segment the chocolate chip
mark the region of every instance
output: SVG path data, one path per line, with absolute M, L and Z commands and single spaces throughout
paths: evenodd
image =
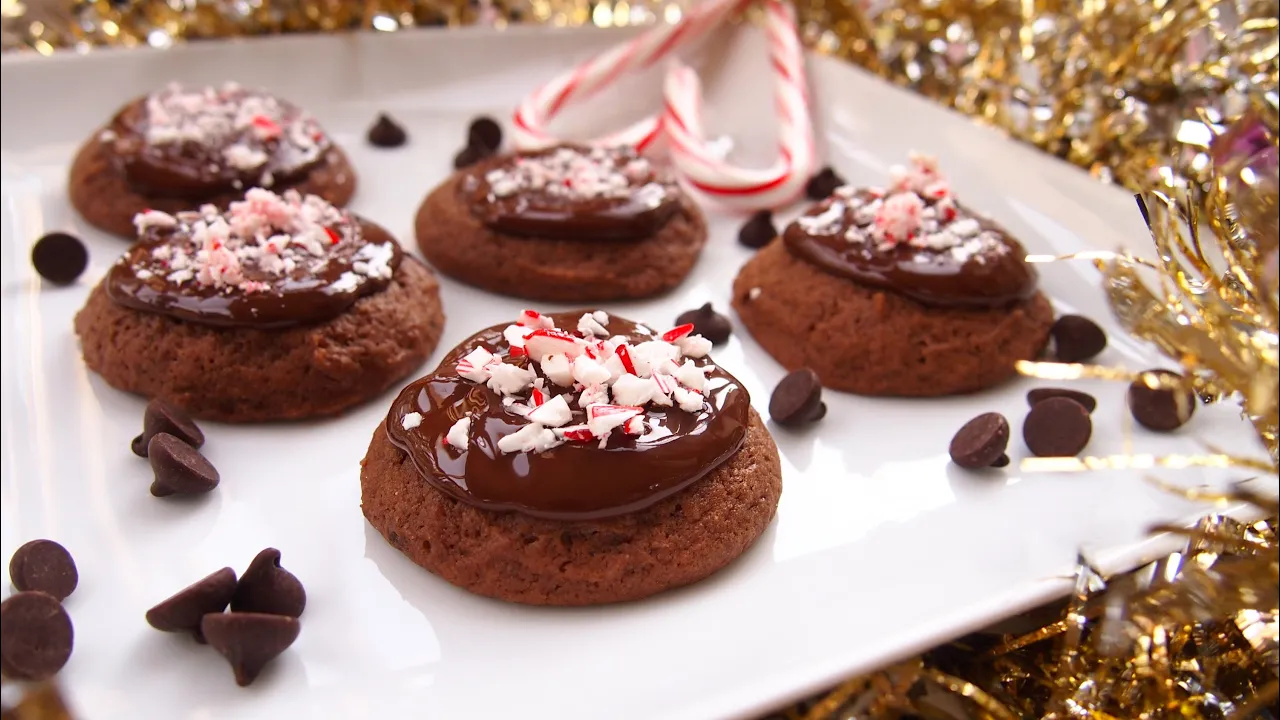
M 1000 468 L 1007 467 L 1011 461 L 1007 454 L 1002 453 L 995 461 L 991 463 L 991 468 Z
M 281 553 L 278 549 L 268 548 L 263 550 L 254 558 L 249 567 L 241 576 L 230 604 L 232 612 L 262 613 L 297 617 L 302 614 L 306 603 L 306 593 L 300 581 L 291 573 L 280 566 Z
M 1027 403 L 1032 406 L 1046 399 L 1053 397 L 1063 397 L 1074 400 L 1083 406 L 1090 414 L 1096 409 L 1097 401 L 1094 397 L 1086 393 L 1065 388 L 1034 388 L 1027 393 Z
M 794 426 L 818 420 L 825 416 L 826 407 L 821 398 L 821 383 L 816 373 L 809 368 L 803 368 L 790 373 L 779 382 L 771 396 L 769 406 L 769 413 L 773 421 L 783 426 Z
M 147 611 L 145 618 L 152 627 L 165 632 L 191 632 L 198 642 L 205 642 L 201 630 L 201 623 L 204 616 L 210 613 L 221 613 L 231 601 L 237 586 L 236 574 L 232 568 L 226 567 L 211 574 L 176 593 Z
M 1080 453 L 1089 442 L 1092 431 L 1092 425 L 1088 411 L 1080 403 L 1065 397 L 1052 397 L 1037 403 L 1032 407 L 1023 424 L 1023 437 L 1028 448 L 1033 454 L 1043 457 L 1072 457 Z
M 1056 320 L 1050 331 L 1054 341 L 1056 359 L 1061 362 L 1072 363 L 1083 362 L 1097 356 L 1107 345 L 1106 333 L 1095 323 L 1087 318 L 1077 315 L 1063 315 Z
M 1128 391 L 1128 406 L 1135 420 L 1145 428 L 1159 432 L 1170 432 L 1180 427 L 1190 420 L 1196 409 L 1197 400 L 1193 391 L 1149 387 L 1141 377 L 1130 384 Z M 1145 370 L 1145 373 L 1167 378 L 1183 378 L 1179 373 L 1160 369 Z
M 31 261 L 38 274 L 44 279 L 56 284 L 69 284 L 75 281 L 86 269 L 88 262 L 88 250 L 80 239 L 67 233 L 59 232 L 52 232 L 38 239 L 31 251 Z
M 148 443 L 148 455 L 155 478 L 150 491 L 156 498 L 175 494 L 190 495 L 208 492 L 217 486 L 220 479 L 217 470 L 195 448 L 169 433 L 160 433 L 153 436 Z
M 809 179 L 806 184 L 805 189 L 806 196 L 810 199 L 815 201 L 822 200 L 832 195 L 836 189 L 844 185 L 845 181 L 831 167 L 827 166 Z
M 267 664 L 287 649 L 298 637 L 301 623 L 294 617 L 267 614 L 227 612 L 206 614 L 201 623 L 202 633 L 210 645 L 227 659 L 233 669 L 237 684 L 243 687 L 252 683 Z
M 682 313 L 675 320 L 676 326 L 692 323 L 694 327 L 693 333 L 703 336 L 715 346 L 726 342 L 732 331 L 732 325 L 729 319 L 725 316 L 716 312 L 711 303 L 706 303 L 700 308 Z
M 767 245 L 779 234 L 773 223 L 772 213 L 767 210 L 762 210 L 755 213 L 743 224 L 738 233 L 738 242 L 749 248 L 758 249 Z
M 491 156 L 493 152 L 485 148 L 474 145 L 468 145 L 455 155 L 453 165 L 455 169 L 462 169 L 473 165 Z
M 486 149 L 491 154 L 498 151 L 501 147 L 503 138 L 503 131 L 500 125 L 492 118 L 485 116 L 481 116 L 474 119 L 470 124 L 468 130 L 468 145 L 480 149 Z
M 71 620 L 59 601 L 53 596 L 37 591 L 17 592 L 0 604 L 0 672 L 12 679 L 39 681 L 53 676 L 65 665 L 71 654 L 74 643 L 74 633 Z
M 150 401 L 144 412 L 144 432 L 131 442 L 131 450 L 140 457 L 146 457 L 148 444 L 151 438 L 160 433 L 170 434 L 195 448 L 201 447 L 205 440 L 203 433 L 193 420 L 184 412 L 166 401 L 157 398 Z
M 967 422 L 954 436 L 949 447 L 949 453 L 952 460 L 958 466 L 971 469 L 993 467 L 1002 457 L 1007 466 L 1009 460 L 1005 454 L 1010 436 L 1010 429 L 1007 419 L 999 413 L 990 412 L 978 416 Z
M 371 145 L 381 148 L 392 148 L 402 146 L 407 140 L 407 134 L 405 129 L 385 114 L 380 113 L 376 121 L 367 132 L 367 140 Z
M 13 554 L 9 566 L 10 577 L 14 588 L 20 591 L 41 591 L 61 601 L 72 594 L 78 583 L 78 572 L 73 558 L 65 548 L 56 542 L 45 539 L 36 539 L 23 545 Z

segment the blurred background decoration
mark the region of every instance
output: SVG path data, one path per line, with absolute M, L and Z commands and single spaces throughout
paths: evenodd
M 1236 466 L 1242 478 L 1277 479 L 1278 276 L 1280 137 L 1280 0 L 796 0 L 805 41 L 813 50 L 847 59 L 886 79 L 997 128 L 1139 194 L 1148 211 L 1156 260 L 1114 256 L 1100 263 L 1105 291 L 1122 326 L 1178 363 L 1205 400 L 1237 403 L 1252 420 L 1267 451 L 1261 458 L 1202 457 L 1199 463 Z M 1080 557 L 1075 592 L 1063 605 L 1046 608 L 880 672 L 856 678 L 774 716 L 791 720 L 875 718 L 1232 719 L 1280 717 L 1280 545 L 1275 498 L 1242 488 L 1212 489 L 1180 481 L 1177 492 L 1221 506 L 1247 504 L 1259 522 L 1244 522 L 1214 513 L 1192 528 L 1153 528 L 1187 537 L 1182 550 L 1118 578 L 1104 578 Z M 293 32 L 392 31 L 419 26 L 532 24 L 617 27 L 676 21 L 686 5 L 682 0 L 353 0 L 2 0 L 4 50 L 47 54 L 66 48 L 87 52 L 99 46 L 164 48 L 187 40 Z M 39 688 L 23 702 L 31 720 L 64 720 L 50 688 Z

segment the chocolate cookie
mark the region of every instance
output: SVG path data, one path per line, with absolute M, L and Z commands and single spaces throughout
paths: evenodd
M 149 209 L 172 213 L 212 204 L 224 209 L 251 187 L 267 187 L 281 192 L 290 189 L 320 197 L 335 205 L 344 206 L 355 192 L 356 175 L 345 155 L 311 117 L 285 100 L 229 83 L 217 88 L 185 88 L 174 85 L 130 102 L 83 144 L 71 166 L 68 186 L 71 203 L 90 225 L 128 239 L 134 239 L 133 217 Z
M 1036 272 L 1024 262 L 1025 250 L 994 223 L 957 205 L 930 160 L 917 157 L 914 169 L 896 172 L 894 186 L 887 190 L 841 188 L 834 196 L 811 209 L 742 267 L 734 283 L 733 307 L 758 343 L 787 369 L 812 368 L 828 388 L 875 396 L 940 396 L 979 391 L 1014 376 L 1016 360 L 1036 358 L 1045 346 L 1054 317 L 1050 302 L 1036 290 Z
M 433 266 L 443 273 L 492 292 L 535 300 L 578 302 L 651 297 L 677 286 L 692 268 L 707 238 L 706 221 L 697 206 L 670 178 L 630 151 L 562 147 L 529 155 L 506 155 L 490 158 L 457 172 L 427 196 L 417 213 L 415 224 L 419 247 Z
M 149 213 L 137 218 L 142 236 L 93 291 L 74 321 L 86 364 L 115 388 L 165 400 L 195 416 L 229 422 L 256 422 L 332 415 L 375 396 L 418 367 L 434 350 L 444 323 L 436 278 L 423 264 L 401 253 L 398 243 L 382 228 L 332 207 L 314 196 L 303 198 L 290 191 L 281 196 L 257 188 L 225 213 Z
M 577 336 L 543 323 L 488 328 L 450 352 L 435 372 L 405 388 L 373 437 L 361 471 L 363 512 L 388 542 L 424 568 L 471 592 L 513 602 L 543 605 L 591 605 L 633 600 L 700 580 L 731 562 L 756 540 L 772 520 L 781 491 L 781 469 L 776 447 L 739 382 L 704 355 L 710 343 L 679 328 L 660 335 L 627 321 L 597 313 L 583 314 Z M 568 314 L 549 318 L 562 324 L 571 320 Z M 601 332 L 592 333 L 590 317 Z

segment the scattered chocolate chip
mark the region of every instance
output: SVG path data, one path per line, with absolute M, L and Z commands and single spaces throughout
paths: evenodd
M 208 492 L 215 488 L 220 480 L 218 472 L 208 460 L 189 444 L 168 433 L 160 433 L 153 436 L 148 443 L 148 455 L 155 478 L 150 491 L 156 498 L 175 494 L 190 495 Z
M 10 577 L 14 588 L 20 591 L 41 591 L 61 601 L 72 594 L 78 583 L 78 573 L 75 562 L 69 552 L 57 542 L 45 539 L 37 539 L 25 543 L 13 554 L 9 566 Z
M 88 262 L 88 250 L 81 240 L 74 236 L 63 232 L 51 232 L 38 239 L 31 251 L 31 261 L 38 274 L 44 279 L 56 284 L 69 284 L 75 281 L 86 269 Z
M 768 210 L 762 210 L 753 214 L 741 227 L 738 234 L 739 243 L 749 248 L 758 249 L 767 245 L 777 237 L 778 232 L 773 223 L 772 213 Z
M 462 169 L 471 166 L 492 155 L 492 152 L 484 148 L 473 145 L 468 145 L 455 155 L 453 165 L 455 169 Z
M 379 114 L 377 120 L 369 129 L 367 133 L 367 140 L 371 145 L 381 148 L 392 148 L 402 146 L 407 140 L 407 134 L 405 129 L 385 114 Z
M 74 643 L 74 633 L 71 620 L 59 601 L 53 596 L 37 591 L 17 592 L 0 604 L 0 672 L 12 679 L 37 681 L 47 679 L 55 674 L 65 665 L 71 654 Z
M 714 310 L 712 304 L 708 302 L 696 310 L 689 310 L 679 315 L 675 321 L 677 326 L 689 323 L 694 325 L 693 333 L 700 335 L 716 345 L 726 342 L 732 331 L 732 324 L 728 318 Z
M 1194 392 L 1188 389 L 1184 390 L 1148 387 L 1141 377 L 1131 383 L 1128 392 L 1128 406 L 1135 420 L 1145 428 L 1159 432 L 1170 432 L 1180 427 L 1190 420 L 1195 411 L 1197 402 Z M 1144 372 L 1168 378 L 1181 378 L 1180 373 L 1159 369 L 1152 369 Z
M 790 373 L 781 380 L 772 393 L 769 405 L 769 413 L 773 421 L 783 426 L 793 426 L 820 420 L 826 414 L 826 407 L 821 398 L 821 383 L 816 373 L 809 368 L 803 368 Z
M 227 608 L 236 590 L 237 582 L 235 571 L 229 566 L 211 574 L 176 593 L 147 611 L 145 618 L 152 627 L 165 632 L 190 632 L 198 642 L 205 642 L 201 630 L 202 619 L 208 613 L 220 613 Z
M 306 595 L 302 583 L 292 574 L 280 566 L 281 553 L 278 549 L 268 548 L 263 550 L 255 557 L 246 571 L 242 574 L 230 603 L 232 612 L 262 613 L 298 617 L 302 614 L 306 603 Z
M 233 669 L 237 684 L 243 687 L 252 683 L 267 664 L 287 649 L 299 637 L 300 623 L 296 618 L 279 615 L 231 612 L 206 614 L 202 620 L 201 630 L 209 645 L 225 657 Z
M 1033 454 L 1043 457 L 1073 457 L 1080 453 L 1091 439 L 1092 425 L 1088 411 L 1080 403 L 1065 397 L 1052 397 L 1035 404 L 1025 418 L 1022 431 L 1025 443 Z
M 157 398 L 150 401 L 146 407 L 144 414 L 144 431 L 131 442 L 131 450 L 140 457 L 146 457 L 148 444 L 151 438 L 160 433 L 170 434 L 195 448 L 201 447 L 205 440 L 203 433 L 193 420 L 184 412 L 166 401 Z
M 1027 401 L 1029 405 L 1033 406 L 1042 401 L 1052 397 L 1064 397 L 1076 401 L 1084 407 L 1090 414 L 1096 409 L 1097 401 L 1094 397 L 1084 392 L 1063 388 L 1034 388 L 1027 393 Z
M 1061 362 L 1072 363 L 1083 362 L 1096 356 L 1104 350 L 1107 344 L 1106 334 L 1097 324 L 1087 318 L 1077 315 L 1065 315 L 1058 318 L 1049 331 L 1054 341 L 1056 359 Z
M 826 166 L 807 181 L 805 188 L 806 195 L 809 199 L 817 201 L 822 200 L 833 194 L 835 190 L 845 184 L 845 180 L 830 167 Z
M 468 130 L 468 145 L 480 149 L 488 150 L 490 154 L 497 152 L 501 148 L 503 137 L 503 131 L 500 125 L 492 118 L 486 116 L 482 116 L 474 119 L 470 124 Z
M 1010 429 L 1007 419 L 999 413 L 989 412 L 978 416 L 967 422 L 954 436 L 949 447 L 949 453 L 952 460 L 958 466 L 970 469 L 985 468 L 995 466 L 1003 457 L 1004 465 L 1008 465 L 1008 459 L 1005 454 L 1010 436 Z

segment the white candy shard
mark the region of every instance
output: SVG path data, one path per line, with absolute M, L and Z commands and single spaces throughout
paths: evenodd
M 402 418 L 402 426 L 406 431 L 417 427 L 421 424 L 423 417 L 419 412 L 408 412 Z
M 567 356 L 563 354 L 552 354 L 541 359 L 540 368 L 543 374 L 552 382 L 561 387 L 570 387 L 573 383 L 573 378 L 571 365 Z
M 620 357 L 616 354 L 612 354 L 602 363 L 603 367 L 608 371 L 610 376 L 608 382 L 612 385 L 622 375 L 627 371 Z
M 536 423 L 529 423 L 514 433 L 505 436 L 499 439 L 497 444 L 500 451 L 504 453 L 529 452 L 541 452 L 556 446 L 561 442 L 554 432 Z
M 643 408 L 617 405 L 593 405 L 588 408 L 588 417 L 587 424 L 593 435 L 597 437 L 604 438 L 614 429 L 623 425 L 630 419 L 639 415 L 643 412 Z
M 536 376 L 532 369 L 506 363 L 495 363 L 489 366 L 490 377 L 487 384 L 490 389 L 502 395 L 514 395 L 530 388 Z
M 604 337 L 608 336 L 608 330 L 596 319 L 592 313 L 586 313 L 581 316 L 578 322 L 577 327 L 578 332 L 587 337 Z
M 557 437 L 563 440 L 576 441 L 587 441 L 595 438 L 586 424 L 575 424 L 575 425 L 556 428 L 554 431 Z
M 546 356 L 556 354 L 563 354 L 570 358 L 575 358 L 584 353 L 586 343 L 579 338 L 555 329 L 537 329 L 525 339 L 525 347 L 530 357 L 540 359 Z
M 509 325 L 504 329 L 503 334 L 504 338 L 510 347 L 515 348 L 525 348 L 525 337 L 532 332 L 532 329 L 519 325 Z
M 643 434 L 645 427 L 644 418 L 640 416 L 629 418 L 623 425 L 623 431 L 627 434 L 637 436 Z
M 676 361 L 680 358 L 681 352 L 677 346 L 661 340 L 650 340 L 630 346 L 630 355 L 635 368 L 635 374 L 641 377 L 648 377 L 651 373 L 654 365 L 666 360 Z
M 610 323 L 610 317 L 606 312 L 601 310 L 597 310 L 592 313 L 592 317 L 599 323 L 606 326 Z
M 677 340 L 676 343 L 682 354 L 688 357 L 698 358 L 705 357 L 710 351 L 712 347 L 712 343 L 705 338 L 699 335 L 688 335 Z
M 610 404 L 610 393 L 609 388 L 601 384 L 593 384 L 585 387 L 579 396 L 578 403 L 580 408 L 587 409 L 592 405 L 601 404 Z
M 574 380 L 585 386 L 607 383 L 611 376 L 610 371 L 597 361 L 582 354 L 573 361 L 572 375 Z
M 691 360 L 687 360 L 678 369 L 674 374 L 675 378 L 685 387 L 701 393 L 705 387 L 706 381 L 705 372 L 710 368 L 703 368 L 696 366 Z
M 658 386 L 652 378 L 640 378 L 629 373 L 620 376 L 612 386 L 611 391 L 614 402 L 620 405 L 633 406 L 642 406 L 650 402 L 655 394 L 659 394 Z
M 459 450 L 466 450 L 468 446 L 470 426 L 472 421 L 469 415 L 459 419 L 452 425 L 446 436 L 446 442 L 450 445 Z
M 679 407 L 683 410 L 693 413 L 699 412 L 703 409 L 704 401 L 703 397 L 700 393 L 681 387 L 677 387 L 674 391 L 674 398 Z
M 522 312 L 517 321 L 517 324 L 533 329 L 550 329 L 554 327 L 554 323 L 550 317 L 541 314 L 533 310 L 527 309 Z
M 490 365 L 495 362 L 496 357 L 483 347 L 477 347 L 461 359 L 456 366 L 456 371 L 459 376 L 476 383 L 484 383 L 490 378 Z
M 531 411 L 527 416 L 530 421 L 547 427 L 560 427 L 569 423 L 572 418 L 572 412 L 563 395 L 557 395 Z

